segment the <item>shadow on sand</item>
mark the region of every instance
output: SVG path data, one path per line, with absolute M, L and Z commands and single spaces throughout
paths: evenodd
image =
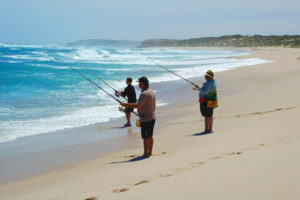
M 112 162 L 109 164 L 117 164 L 122 163 L 135 162 L 139 161 L 150 158 L 147 156 L 137 156 L 139 157 L 135 157 L 129 160 L 117 162 Z
M 208 131 L 204 131 L 200 133 L 197 133 L 189 136 L 200 136 L 212 134 L 214 132 Z

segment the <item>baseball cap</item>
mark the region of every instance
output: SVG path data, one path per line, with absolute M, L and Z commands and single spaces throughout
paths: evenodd
M 145 84 L 148 84 L 149 82 L 148 78 L 144 76 L 143 76 L 139 78 L 137 82 L 141 82 Z

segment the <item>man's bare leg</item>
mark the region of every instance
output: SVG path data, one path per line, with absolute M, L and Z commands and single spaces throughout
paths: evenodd
M 144 152 L 143 156 L 147 156 L 147 157 L 152 155 L 153 142 L 153 138 L 151 137 L 149 138 L 144 139 Z
M 213 122 L 213 117 L 209 117 L 208 130 L 208 131 L 212 132 Z
M 209 131 L 209 117 L 205 117 L 205 132 L 208 131 Z
M 147 139 L 143 139 L 144 147 L 144 152 L 143 156 L 147 156 L 148 154 L 148 148 Z
M 127 124 L 131 124 L 130 121 L 131 116 L 130 111 L 129 113 L 125 113 L 127 121 Z
M 149 152 L 148 156 L 151 156 L 152 155 L 152 151 L 154 140 L 153 142 L 153 137 L 148 138 L 149 140 L 149 149 L 148 154 Z

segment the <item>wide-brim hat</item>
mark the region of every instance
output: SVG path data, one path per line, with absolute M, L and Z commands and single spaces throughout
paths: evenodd
M 208 70 L 205 75 L 211 77 L 213 80 L 214 76 L 214 72 L 210 70 Z

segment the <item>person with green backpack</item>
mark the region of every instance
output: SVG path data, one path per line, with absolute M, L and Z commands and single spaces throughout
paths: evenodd
M 202 115 L 205 119 L 205 129 L 203 133 L 212 133 L 213 121 L 213 112 L 214 108 L 218 107 L 217 95 L 217 91 L 216 84 L 214 78 L 214 72 L 210 70 L 208 70 L 205 75 L 206 82 L 205 82 L 201 88 L 197 85 L 195 85 L 193 89 L 198 90 L 199 90 L 199 94 L 200 110 Z

